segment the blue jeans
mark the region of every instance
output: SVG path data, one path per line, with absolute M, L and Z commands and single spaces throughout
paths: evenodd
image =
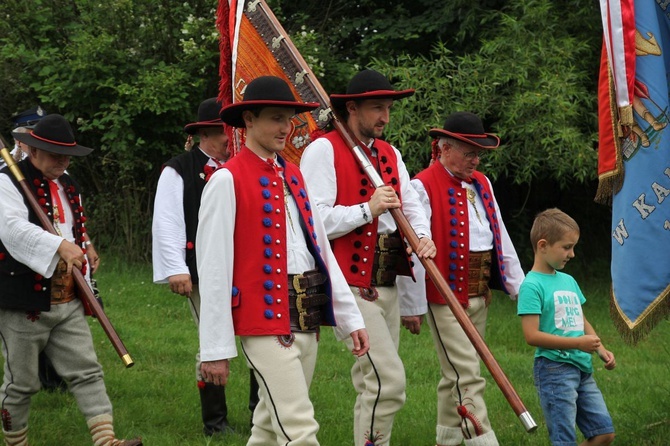
M 596 436 L 614 432 L 613 424 L 600 391 L 592 375 L 582 371 L 572 364 L 556 362 L 542 357 L 536 357 L 534 364 L 534 380 L 548 429 L 551 442 L 553 446 L 577 446 L 577 438 L 575 427 L 575 422 L 586 439 Z

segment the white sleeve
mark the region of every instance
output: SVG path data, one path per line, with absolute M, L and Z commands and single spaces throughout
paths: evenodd
M 489 184 L 489 187 L 492 192 L 492 198 L 495 205 L 495 209 L 498 219 L 502 241 L 503 263 L 507 280 L 505 286 L 509 292 L 511 300 L 516 300 L 522 283 L 525 277 L 525 273 L 523 271 L 517 254 L 510 237 L 503 222 L 501 212 L 494 194 L 490 180 L 486 178 Z
M 232 315 L 231 300 L 234 254 L 234 228 L 236 212 L 236 199 L 232 174 L 225 168 L 216 171 L 211 177 L 203 191 L 199 215 L 198 235 L 196 239 L 196 252 L 199 280 L 199 291 L 201 300 L 199 332 L 200 342 L 200 355 L 202 361 L 212 361 L 236 357 L 237 353 Z
M 326 231 L 322 222 L 318 208 L 312 208 L 312 213 L 314 221 L 314 226 L 322 257 L 328 270 L 331 283 L 333 309 L 336 322 L 334 330 L 337 339 L 341 341 L 346 338 L 354 331 L 365 328 L 364 321 L 354 297 L 333 253 L 327 238 Z M 308 188 L 308 195 L 311 200 L 311 192 Z
M 430 225 L 430 221 L 427 217 L 419 195 L 412 185 L 410 179 L 406 166 L 399 151 L 394 146 L 398 162 L 399 182 L 400 180 L 402 199 L 402 210 L 416 233 L 420 237 L 431 237 Z
M 427 311 L 427 305 L 425 275 L 425 269 L 414 253 L 412 259 L 414 265 L 413 270 L 416 282 L 409 276 L 397 276 L 396 281 L 398 292 L 400 311 L 401 316 L 413 316 L 425 314 Z M 417 194 L 417 199 L 421 206 L 429 224 L 432 215 L 429 198 L 425 190 L 423 183 L 417 179 L 413 179 L 410 184 Z
M 300 168 L 306 183 L 309 187 L 311 200 L 319 210 L 329 240 L 336 239 L 369 222 L 366 217 L 371 220 L 371 212 L 367 201 L 353 206 L 335 205 L 337 193 L 337 183 L 334 162 L 334 153 L 332 145 L 326 138 L 318 138 L 305 149 L 301 158 Z
M 183 203 L 183 195 L 184 187 L 183 180 L 176 170 L 170 167 L 165 167 L 160 175 L 155 196 L 152 230 L 152 248 L 153 282 L 158 283 L 167 283 L 169 277 L 178 274 L 190 274 L 189 270 L 185 262 L 186 244 L 186 234 Z
M 25 204 L 22 194 L 14 184 L 8 175 L 0 174 L 0 229 L 0 238 L 11 256 L 19 262 L 25 265 L 35 272 L 47 278 L 51 277 L 60 258 L 57 251 L 64 238 L 50 233 L 41 227 L 30 222 L 28 209 Z

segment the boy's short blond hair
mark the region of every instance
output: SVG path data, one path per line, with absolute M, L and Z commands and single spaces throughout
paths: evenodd
M 539 240 L 544 239 L 551 245 L 559 241 L 567 232 L 580 232 L 579 226 L 574 219 L 564 212 L 557 208 L 552 208 L 541 212 L 536 216 L 530 232 L 530 240 L 535 253 Z

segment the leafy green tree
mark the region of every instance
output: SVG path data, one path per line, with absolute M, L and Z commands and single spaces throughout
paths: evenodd
M 416 88 L 416 96 L 396 103 L 392 124 L 386 136 L 400 148 L 412 173 L 426 166 L 430 155 L 429 127 L 440 127 L 449 111 L 470 110 L 483 117 L 487 128 L 502 136 L 503 149 L 490 154 L 481 169 L 506 186 L 503 190 L 521 198 L 510 208 L 527 219 L 526 202 L 534 209 L 586 197 L 596 175 L 596 79 L 601 40 L 600 17 L 597 3 L 574 0 L 456 0 L 445 2 L 422 0 L 336 0 L 305 2 L 267 0 L 273 10 L 329 93 L 343 92 L 352 74 L 369 65 L 389 75 L 398 88 Z M 84 186 L 91 233 L 101 247 L 136 258 L 148 259 L 153 195 L 162 163 L 181 150 L 184 142 L 183 125 L 193 119 L 198 102 L 218 93 L 218 38 L 215 27 L 216 0 L 111 0 L 103 3 L 90 0 L 2 0 L 0 10 L 0 132 L 9 136 L 10 115 L 39 103 L 49 111 L 64 114 L 74 125 L 78 141 L 97 150 L 85 159 L 74 159 L 70 171 Z
M 195 108 L 203 98 L 217 94 L 218 76 L 218 36 L 214 25 L 216 1 L 195 1 L 113 0 L 106 2 L 86 0 L 36 0 L 31 2 L 4 0 L 3 5 L 7 19 L 0 24 L 0 70 L 12 91 L 10 101 L 3 100 L 3 117 L 39 102 L 51 113 L 60 112 L 75 126 L 78 142 L 96 149 L 92 155 L 82 159 L 74 159 L 70 170 L 85 187 L 91 234 L 107 249 L 115 248 L 125 254 L 146 258 L 148 253 L 153 192 L 162 163 L 180 150 L 185 142 L 181 127 L 193 118 Z
M 590 34 L 575 36 L 568 24 L 578 22 L 577 17 L 567 15 L 555 2 L 514 0 L 504 10 L 493 13 L 497 19 L 488 23 L 496 32 L 487 32 L 478 51 L 457 56 L 444 43 L 437 43 L 429 56 L 405 54 L 393 60 L 377 59 L 373 66 L 395 78 L 398 88 L 417 88 L 417 95 L 395 104 L 396 114 L 387 136 L 404 150 L 411 170 L 416 171 L 426 166 L 430 152 L 427 131 L 430 127 L 441 127 L 448 113 L 463 110 L 475 112 L 484 119 L 487 127 L 501 136 L 504 149 L 491 153 L 482 166 L 494 179 L 500 176 L 511 177 L 516 184 L 529 184 L 535 179 L 553 179 L 562 187 L 595 179 L 597 154 L 594 149 L 597 141 L 596 97 L 594 91 L 596 86 L 597 54 L 600 42 L 596 29 Z M 592 8 L 573 10 L 571 14 L 598 13 Z

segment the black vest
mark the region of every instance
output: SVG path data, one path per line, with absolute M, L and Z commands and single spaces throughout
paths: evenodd
M 210 158 L 199 149 L 193 149 L 193 150 L 182 154 L 167 161 L 164 165 L 173 168 L 182 177 L 184 185 L 183 200 L 183 204 L 187 244 L 185 260 L 190 272 L 192 284 L 197 284 L 198 280 L 195 247 L 195 241 L 198 223 L 198 214 L 200 206 L 202 192 L 206 184 L 204 172 L 204 168 Z
M 50 311 L 51 280 L 36 273 L 29 268 L 12 257 L 7 250 L 4 244 L 0 240 L 0 308 L 31 311 Z M 41 172 L 35 168 L 27 158 L 17 164 L 27 181 L 44 212 L 51 218 L 53 209 L 51 201 L 51 196 L 47 180 Z M 65 173 L 59 179 L 68 197 L 68 203 L 75 219 L 75 226 L 69 230 L 73 232 L 76 244 L 83 245 L 83 226 L 85 219 L 79 197 L 79 189 L 77 184 Z M 29 214 L 29 222 L 42 227 L 37 215 L 24 196 L 24 202 Z M 3 167 L 0 173 L 9 175 L 16 187 L 21 190 L 18 183 L 7 167 Z

